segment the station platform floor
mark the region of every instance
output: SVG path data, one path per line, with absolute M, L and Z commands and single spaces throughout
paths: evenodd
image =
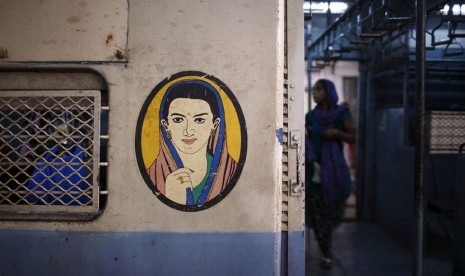
M 343 222 L 334 230 L 332 251 L 333 257 L 333 263 L 331 269 L 327 270 L 320 268 L 319 264 L 320 260 L 320 255 L 316 241 L 313 233 L 311 230 L 309 245 L 310 249 L 307 253 L 306 275 L 319 276 L 347 275 L 348 276 L 394 276 L 413 275 L 413 270 L 414 256 L 412 248 L 408 248 L 403 245 L 388 233 L 376 224 L 368 222 L 360 222 L 356 220 L 347 220 Z M 437 276 L 448 275 L 452 275 L 452 259 L 453 247 L 439 237 L 435 243 L 431 243 L 425 250 L 423 258 L 423 264 L 422 275 L 432 275 Z

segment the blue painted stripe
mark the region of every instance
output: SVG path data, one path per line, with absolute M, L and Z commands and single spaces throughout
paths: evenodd
M 73 232 L 51 231 L 0 231 L 0 276 L 15 275 L 170 275 L 275 275 L 280 272 L 275 269 L 279 266 L 280 248 L 280 233 L 160 233 L 138 232 Z M 304 245 L 300 238 L 301 233 L 293 235 L 292 242 L 298 247 Z M 301 248 L 290 254 L 290 258 L 299 258 Z M 301 268 L 297 268 L 296 272 L 300 275 Z
M 288 233 L 288 275 L 305 275 L 305 236 L 303 231 L 293 231 Z

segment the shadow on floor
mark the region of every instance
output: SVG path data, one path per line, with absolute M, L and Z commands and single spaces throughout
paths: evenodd
M 413 255 L 410 250 L 401 244 L 376 225 L 372 223 L 353 221 L 347 221 L 340 224 L 334 232 L 333 239 L 333 264 L 330 270 L 321 269 L 319 265 L 320 255 L 317 243 L 311 230 L 309 247 L 311 249 L 307 253 L 306 275 L 319 275 L 378 276 L 389 276 L 393 275 L 397 276 L 412 275 Z M 423 262 L 423 275 L 432 275 L 436 276 L 447 275 L 452 275 L 452 247 L 439 242 L 437 244 L 429 245 L 425 250 Z

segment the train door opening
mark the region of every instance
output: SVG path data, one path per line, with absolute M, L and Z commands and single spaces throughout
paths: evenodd
M 358 62 L 354 61 L 335 61 L 329 63 L 327 67 L 321 68 L 314 62 L 311 68 L 310 86 L 306 85 L 306 97 L 307 101 L 306 108 L 306 113 L 315 107 L 315 103 L 312 98 L 310 89 L 315 81 L 322 78 L 328 79 L 334 82 L 339 98 L 339 104 L 347 106 L 348 109 L 351 116 L 353 126 L 356 132 L 357 131 L 359 106 L 358 105 L 358 95 L 359 81 Z M 354 220 L 357 218 L 357 214 L 356 159 L 356 143 L 343 143 L 343 149 L 344 157 L 349 168 L 352 185 L 350 193 L 344 210 L 343 219 L 346 220 Z

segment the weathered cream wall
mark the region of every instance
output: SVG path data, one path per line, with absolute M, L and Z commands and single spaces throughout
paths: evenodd
M 109 84 L 110 106 L 109 191 L 107 208 L 99 218 L 90 222 L 4 222 L 1 227 L 6 228 L 77 230 L 129 231 L 230 232 L 263 232 L 278 231 L 280 224 L 281 146 L 276 136 L 276 130 L 282 127 L 283 29 L 283 9 L 281 1 L 178 0 L 138 1 L 101 1 L 43 0 L 29 6 L 24 13 L 19 5 L 2 0 L 0 7 L 9 9 L 0 13 L 0 36 L 10 55 L 0 63 L 1 68 L 35 67 L 34 63 L 17 65 L 15 61 L 62 61 L 58 64 L 41 63 L 40 67 L 67 68 L 90 68 L 101 74 Z M 220 79 L 232 90 L 242 108 L 247 126 L 248 146 L 246 162 L 240 179 L 229 195 L 216 205 L 206 210 L 192 213 L 179 211 L 165 205 L 155 197 L 145 183 L 138 169 L 135 154 L 135 134 L 137 118 L 144 101 L 156 84 L 170 75 L 185 70 L 203 71 Z M 126 37 L 128 41 L 128 64 L 111 63 L 116 60 L 113 54 L 117 46 L 125 46 Z M 25 41 L 5 30 L 5 17 L 20 35 L 25 35 Z M 107 63 L 67 63 L 67 61 L 111 61 Z M 113 34 L 113 41 L 107 47 L 106 40 L 109 33 Z M 32 29 L 35 24 L 41 30 L 36 34 Z
M 117 60 L 114 54 L 116 50 L 126 48 L 128 8 L 127 0 L 100 1 L 96 0 L 69 1 L 57 0 L 20 0 L 14 1 L 0 0 L 0 50 L 6 50 L 8 54 L 7 60 L 12 61 L 108 61 Z
M 236 96 L 243 110 L 248 132 L 248 149 L 245 167 L 236 186 L 228 196 L 216 205 L 204 211 L 193 213 L 180 212 L 165 205 L 153 196 L 146 187 L 139 189 L 128 202 L 134 202 L 128 207 L 137 212 L 144 211 L 142 222 L 149 228 L 170 231 L 269 231 L 274 229 L 276 217 L 276 189 L 279 167 L 276 161 L 278 144 L 275 133 L 278 117 L 274 95 L 280 91 L 276 84 L 278 63 L 278 45 L 277 40 L 279 29 L 277 2 L 272 4 L 244 1 L 172 1 L 166 0 L 151 4 L 147 1 L 132 2 L 130 24 L 130 38 L 131 60 L 129 68 L 134 84 L 126 93 L 133 96 L 132 117 L 136 119 L 143 102 L 155 85 L 164 78 L 180 71 L 194 70 L 212 74 L 224 82 Z M 134 163 L 134 167 L 128 174 L 141 185 L 145 185 Z M 133 136 L 134 128 L 132 128 L 129 135 Z M 119 156 L 124 160 L 128 154 Z

